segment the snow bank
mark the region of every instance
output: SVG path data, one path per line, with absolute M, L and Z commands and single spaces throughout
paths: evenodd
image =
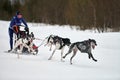
M 55 55 L 54 55 L 52 60 L 49 61 L 48 58 L 51 54 L 52 52 L 49 51 L 49 47 L 47 47 L 41 46 L 39 49 L 39 54 L 37 55 L 21 55 L 21 59 L 17 59 L 17 55 L 15 54 L 4 53 L 4 51 L 9 49 L 9 41 L 8 30 L 9 22 L 7 21 L 0 21 L 0 68 L 0 80 L 120 80 L 120 60 L 119 62 L 120 56 L 120 47 L 119 43 L 120 39 L 120 34 L 119 32 L 115 33 L 95 33 L 87 31 L 76 31 L 74 28 L 73 30 L 68 26 L 60 27 L 57 25 L 54 26 L 50 25 L 40 24 L 39 27 L 36 26 L 30 23 L 28 24 L 31 32 L 34 32 L 35 36 L 35 37 L 43 39 L 51 34 L 59 35 L 59 36 L 63 37 L 67 37 L 71 39 L 71 42 L 73 42 L 85 40 L 91 38 L 95 39 L 96 40 L 98 45 L 94 51 L 93 49 L 93 55 L 97 60 L 98 58 L 98 62 L 94 62 L 93 60 L 89 60 L 88 57 L 88 55 L 83 53 L 81 54 L 79 51 L 73 60 L 73 65 L 70 65 L 69 62 L 69 58 L 71 57 L 71 53 L 65 60 L 65 62 L 61 62 L 60 59 L 60 51 L 56 51 Z M 40 41 L 35 41 L 35 44 L 38 45 L 42 42 Z M 67 46 L 64 53 L 66 53 L 68 49 Z

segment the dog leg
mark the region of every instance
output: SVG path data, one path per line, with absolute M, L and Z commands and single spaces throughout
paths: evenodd
M 18 45 L 17 42 L 14 44 L 14 49 L 13 47 L 12 52 L 14 52 Z
M 62 57 L 64 58 L 73 51 L 71 50 L 73 49 L 69 49 L 69 51 Z
M 52 49 L 52 45 L 51 43 L 49 51 L 53 50 Z
M 25 43 L 22 45 L 29 50 L 27 51 L 30 52 L 29 46 Z
M 11 52 L 14 52 L 12 53 L 17 52 L 14 50 L 18 47 L 15 45 Z
M 64 46 L 61 51 L 61 61 L 64 62 L 63 59 L 63 58 Z
M 65 58 L 68 54 L 71 54 L 69 52 L 67 53 L 63 56 L 64 60 Z
M 73 51 L 73 54 L 71 58 L 70 59 L 70 63 L 72 66 L 72 60 L 75 55 L 76 55 L 77 51 L 75 48 Z
M 53 55 L 54 55 L 54 54 L 56 50 L 55 48 L 52 54 L 49 58 L 48 60 L 51 60 Z
M 32 54 L 35 55 L 35 50 L 33 48 L 33 43 L 31 43 L 29 47 L 31 51 Z
M 88 52 L 88 58 L 91 59 L 91 56 Z
M 20 45 L 20 49 L 19 53 L 22 53 L 23 49 L 23 44 Z
M 21 54 L 23 49 L 23 45 L 20 45 L 20 50 L 17 54 L 18 60 L 20 58 L 20 54 Z
M 97 60 L 93 57 L 92 53 L 89 53 L 89 54 L 94 61 L 97 62 Z
M 13 47 L 12 52 L 17 52 L 15 50 L 21 43 L 22 45 L 21 39 L 17 41 L 16 42 L 14 45 L 14 49 Z

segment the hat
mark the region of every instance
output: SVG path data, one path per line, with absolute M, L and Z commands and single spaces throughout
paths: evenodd
M 16 15 L 22 15 L 20 11 L 18 11 L 17 10 Z

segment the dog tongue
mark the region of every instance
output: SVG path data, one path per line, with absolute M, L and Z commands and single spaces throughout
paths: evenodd
M 93 50 L 95 47 L 93 44 L 92 46 Z

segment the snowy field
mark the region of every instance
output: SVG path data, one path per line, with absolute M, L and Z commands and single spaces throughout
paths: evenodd
M 49 51 L 49 47 L 42 45 L 39 49 L 39 51 L 38 55 L 20 55 L 20 59 L 17 59 L 17 55 L 15 54 L 5 53 L 3 52 L 9 49 L 9 41 L 8 30 L 9 22 L 7 21 L 0 21 L 0 80 L 120 80 L 120 34 L 119 32 L 109 33 L 95 33 L 91 31 L 76 31 L 74 28 L 73 30 L 67 26 L 61 27 L 60 27 L 57 25 L 54 26 L 42 24 L 34 25 L 30 23 L 28 24 L 30 29 L 30 31 L 34 32 L 36 38 L 38 38 L 43 39 L 51 34 L 59 35 L 59 36 L 63 37 L 67 37 L 71 39 L 71 42 L 82 41 L 91 38 L 96 40 L 98 45 L 92 52 L 93 52 L 93 56 L 98 60 L 98 62 L 94 62 L 93 60 L 88 59 L 88 55 L 83 53 L 81 54 L 79 51 L 77 54 L 73 59 L 73 65 L 70 65 L 69 60 L 69 59 L 71 56 L 71 54 L 66 57 L 65 62 L 61 62 L 60 59 L 60 51 L 56 51 L 55 55 L 53 56 L 52 60 L 48 60 L 49 56 L 51 55 L 52 51 Z M 42 41 L 36 40 L 33 42 L 37 45 L 40 45 Z M 67 53 L 68 47 L 66 47 L 64 53 L 65 55 L 66 51 Z

